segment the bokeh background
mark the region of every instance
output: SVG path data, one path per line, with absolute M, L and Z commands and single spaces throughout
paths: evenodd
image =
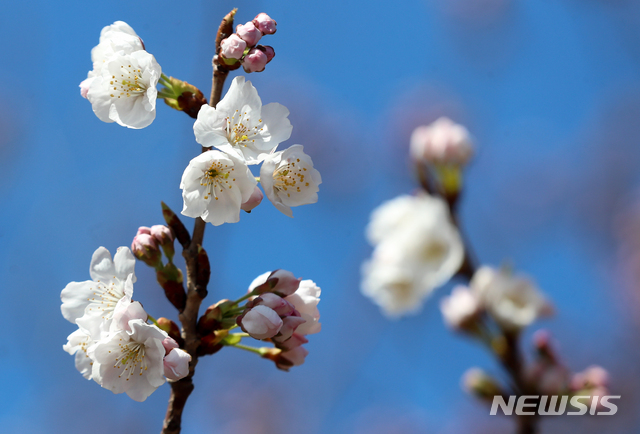
M 160 432 L 169 391 L 166 385 L 141 404 L 82 379 L 62 347 L 74 327 L 59 315 L 59 291 L 70 281 L 87 280 L 91 254 L 101 244 L 111 251 L 130 244 L 138 226 L 162 223 L 160 201 L 181 210 L 180 177 L 189 160 L 199 153 L 190 118 L 159 103 L 156 121 L 148 128 L 136 131 L 98 121 L 77 88 L 91 66 L 90 53 L 103 26 L 122 19 L 135 29 L 167 74 L 192 82 L 209 94 L 215 32 L 223 15 L 238 6 L 237 22 L 245 22 L 264 10 L 278 21 L 278 34 L 266 38 L 278 55 L 263 73 L 250 75 L 264 102 L 279 102 L 290 108 L 293 133 L 286 145 L 302 143 L 323 175 L 319 203 L 294 209 L 295 219 L 287 218 L 266 202 L 238 223 L 207 228 L 205 243 L 214 268 L 208 302 L 240 296 L 254 277 L 267 270 L 285 268 L 322 286 L 322 333 L 310 337 L 306 364 L 287 373 L 276 370 L 272 363 L 231 347 L 198 363 L 195 389 L 184 415 L 184 432 L 249 433 L 513 433 L 513 420 L 493 416 L 460 389 L 460 376 L 472 365 L 497 373 L 499 369 L 483 349 L 449 332 L 442 322 L 437 303 L 451 286 L 437 290 L 419 315 L 397 321 L 387 320 L 359 291 L 361 262 L 371 253 L 363 234 L 371 210 L 383 201 L 416 188 L 408 163 L 408 139 L 413 128 L 445 115 L 470 128 L 479 150 L 468 172 L 462 212 L 463 223 L 481 261 L 495 266 L 507 261 L 534 278 L 557 307 L 556 316 L 533 327 L 550 329 L 566 362 L 574 371 L 599 363 L 612 373 L 612 391 L 622 396 L 616 417 L 553 418 L 543 421 L 543 433 L 637 433 L 640 425 L 640 116 L 640 4 L 635 0 L 440 0 L 281 2 L 245 1 L 112 1 L 97 2 L 36 0 L 30 3 L 4 2 L 0 16 L 0 217 L 0 262 L 3 271 L 0 427 L 4 433 Z M 177 318 L 148 268 L 139 262 L 135 295 L 153 315 Z

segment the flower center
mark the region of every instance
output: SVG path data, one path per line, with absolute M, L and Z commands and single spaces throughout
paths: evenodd
M 305 181 L 305 173 L 308 169 L 300 164 L 300 159 L 292 160 L 294 159 L 289 159 L 283 164 L 281 163 L 276 169 L 273 174 L 274 182 L 274 187 L 278 190 L 287 192 L 287 196 L 290 197 L 290 192 L 301 192 L 301 186 L 309 187 L 309 183 Z
M 229 143 L 233 146 L 241 146 L 245 147 L 250 144 L 255 142 L 254 138 L 263 128 L 261 129 L 262 119 L 258 119 L 258 124 L 252 126 L 249 116 L 247 112 L 240 113 L 237 109 L 231 118 L 227 117 L 227 123 L 226 130 Z
M 115 98 L 137 96 L 146 92 L 146 84 L 142 82 L 141 75 L 142 77 L 141 69 L 137 69 L 131 65 L 126 65 L 128 66 L 121 65 L 120 72 L 121 72 L 120 77 L 113 75 L 110 81 L 111 91 L 110 97 Z
M 98 309 L 104 312 L 103 319 L 109 319 L 112 317 L 115 306 L 120 299 L 124 297 L 123 284 L 114 276 L 110 284 L 108 285 L 100 281 L 97 282 L 97 286 L 93 293 L 93 297 L 88 299 L 92 304 L 95 303 L 99 304 Z M 89 306 L 89 310 L 93 310 L 93 308 Z
M 119 345 L 121 353 L 121 357 L 116 357 L 115 361 L 114 368 L 123 370 L 117 377 L 121 379 L 124 374 L 127 382 L 131 376 L 137 373 L 141 376 L 148 367 L 145 358 L 145 348 L 144 344 L 133 342 L 122 344 L 121 342 Z
M 218 197 L 217 193 L 221 192 L 226 188 L 231 189 L 232 185 L 229 181 L 230 176 L 235 169 L 233 167 L 229 168 L 228 165 L 218 161 L 214 161 L 206 171 L 205 170 L 201 179 L 201 185 L 205 187 L 205 194 L 204 199 L 208 199 L 212 196 L 218 201 Z M 236 179 L 232 178 L 232 183 Z

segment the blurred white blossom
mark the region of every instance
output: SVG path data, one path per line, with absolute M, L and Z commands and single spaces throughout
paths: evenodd
M 424 194 L 414 196 L 401 196 L 383 204 L 372 213 L 371 221 L 366 230 L 368 238 L 375 248 L 371 259 L 363 264 L 362 292 L 377 304 L 390 316 L 397 316 L 418 311 L 424 299 L 437 287 L 445 283 L 459 270 L 464 258 L 464 246 L 457 229 L 452 222 L 447 206 L 441 199 Z

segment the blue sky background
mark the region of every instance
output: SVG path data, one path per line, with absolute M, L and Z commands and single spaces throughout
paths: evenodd
M 294 134 L 284 146 L 303 143 L 323 177 L 318 204 L 294 209 L 294 220 L 281 214 L 267 202 L 236 224 L 207 228 L 205 244 L 214 268 L 208 302 L 242 295 L 253 278 L 264 271 L 283 267 L 322 286 L 322 333 L 310 337 L 308 362 L 288 374 L 277 370 L 270 362 L 231 348 L 200 361 L 184 419 L 184 432 L 257 433 L 425 433 L 512 432 L 512 421 L 495 418 L 460 390 L 459 377 L 472 365 L 499 372 L 483 350 L 445 329 L 437 302 L 451 287 L 439 288 L 418 316 L 390 322 L 359 292 L 360 264 L 371 253 L 363 234 L 371 210 L 381 202 L 415 189 L 408 163 L 408 139 L 413 128 L 445 115 L 467 126 L 477 141 L 478 153 L 468 172 L 461 217 L 481 262 L 497 266 L 506 260 L 533 277 L 556 305 L 557 316 L 533 326 L 552 330 L 567 364 L 576 371 L 598 363 L 612 372 L 612 389 L 622 396 L 620 413 L 612 418 L 555 419 L 544 422 L 545 432 L 637 432 L 639 400 L 638 284 L 633 277 L 635 252 L 634 233 L 620 232 L 623 226 L 640 220 L 637 210 L 640 167 L 640 4 L 632 0 L 471 0 L 275 2 L 233 1 L 175 3 L 163 1 L 48 2 L 37 0 L 28 4 L 6 3 L 0 16 L 0 81 L 4 84 L 0 107 L 0 263 L 4 269 L 0 313 L 4 330 L 0 369 L 4 374 L 0 399 L 0 424 L 6 432 L 159 432 L 170 389 L 165 385 L 142 404 L 84 381 L 61 346 L 74 328 L 59 315 L 59 291 L 70 281 L 87 280 L 91 254 L 101 244 L 113 252 L 119 245 L 129 246 L 138 226 L 162 223 L 160 200 L 179 212 L 182 204 L 178 181 L 189 160 L 199 153 L 190 118 L 159 103 L 157 119 L 150 127 L 136 131 L 98 121 L 77 88 L 91 66 L 90 51 L 104 26 L 123 19 L 135 29 L 167 74 L 192 82 L 209 95 L 215 32 L 223 15 L 238 6 L 237 23 L 243 23 L 264 10 L 278 21 L 278 34 L 264 39 L 278 54 L 263 73 L 249 75 L 265 103 L 278 102 L 290 108 Z M 135 295 L 153 316 L 176 317 L 146 265 L 139 263 Z

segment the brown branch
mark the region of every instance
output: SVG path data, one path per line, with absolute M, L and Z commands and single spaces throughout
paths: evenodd
M 171 391 L 167 411 L 163 425 L 162 434 L 180 434 L 182 414 L 187 400 L 194 388 L 192 379 L 198 360 L 198 348 L 200 344 L 200 337 L 197 331 L 197 324 L 200 305 L 207 292 L 205 288 L 198 284 L 202 279 L 202 273 L 198 266 L 200 258 L 202 262 L 202 254 L 199 255 L 204 236 L 206 223 L 200 218 L 196 218 L 192 235 L 189 246 L 184 248 L 182 253 L 186 263 L 187 296 L 184 310 L 179 315 L 179 319 L 182 325 L 182 337 L 185 343 L 184 350 L 190 354 L 192 358 L 189 369 L 189 374 L 184 378 L 175 382 L 171 382 Z M 216 62 L 216 56 L 214 56 L 213 67 L 213 78 L 211 96 L 209 103 L 213 108 L 220 100 L 225 81 L 229 71 Z M 233 18 L 235 9 L 223 19 L 219 29 L 216 44 L 216 54 L 219 50 L 221 36 L 233 29 Z M 202 152 L 206 152 L 207 148 L 202 148 Z

